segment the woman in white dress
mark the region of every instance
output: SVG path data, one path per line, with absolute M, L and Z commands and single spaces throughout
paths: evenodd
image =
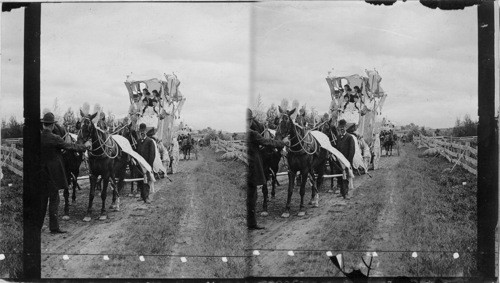
M 153 106 L 149 106 L 149 102 L 147 98 L 143 98 L 143 107 L 141 117 L 139 123 L 139 124 L 143 123 L 146 124 L 146 127 L 149 128 L 148 130 L 152 128 L 156 128 L 158 124 L 158 114 L 156 110 Z

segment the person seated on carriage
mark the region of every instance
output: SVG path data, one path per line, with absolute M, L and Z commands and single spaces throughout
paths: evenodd
M 141 117 L 139 121 L 141 122 L 139 123 L 144 123 L 149 128 L 156 128 L 158 124 L 158 112 L 151 106 L 149 106 L 149 102 L 147 98 L 143 98 L 143 107 Z
M 364 102 L 364 96 L 361 91 L 361 90 L 358 86 L 354 86 L 354 93 L 353 95 L 357 96 L 360 100 L 361 104 L 365 103 Z
M 157 90 L 153 90 L 152 92 L 153 98 L 157 100 L 157 101 L 161 108 L 162 106 L 163 108 L 163 100 L 160 94 Z
M 147 88 L 144 88 L 142 91 L 143 97 L 142 99 L 144 100 L 146 98 L 148 102 L 149 103 L 151 104 L 148 106 L 152 106 L 152 103 L 149 102 L 154 98 L 152 94 L 151 94 Z

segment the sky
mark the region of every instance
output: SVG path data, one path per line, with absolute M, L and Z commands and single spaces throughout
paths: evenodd
M 42 5 L 41 59 L 41 108 L 52 108 L 56 97 L 62 112 L 71 107 L 75 112 L 87 101 L 92 107 L 97 102 L 120 119 L 125 116 L 129 107 L 128 93 L 123 83 L 130 72 L 142 77 L 161 77 L 163 73 L 175 73 L 181 82 L 180 89 L 187 99 L 181 115 L 183 122 L 198 130 L 207 127 L 233 132 L 245 130 L 245 107 L 254 103 L 259 94 L 266 106 L 286 98 L 314 107 L 321 113 L 327 112 L 331 93 L 324 78 L 333 67 L 335 76 L 364 75 L 364 70 L 376 68 L 382 78 L 381 85 L 388 95 L 381 115 L 400 125 L 414 124 L 435 128 L 451 127 L 466 114 L 477 120 L 477 9 L 472 7 L 459 11 L 432 10 L 415 1 L 397 2 L 392 6 L 374 6 L 361 1 L 333 1 L 289 2 L 244 3 L 71 3 Z M 22 120 L 23 28 L 24 9 L 17 9 L 1 15 L 1 118 L 17 117 Z
M 457 118 L 469 114 L 473 119 L 477 120 L 477 8 L 467 8 L 461 11 L 430 10 L 416 1 L 397 2 L 391 7 L 369 5 L 361 1 L 260 3 L 254 6 L 255 24 L 253 28 L 255 42 L 254 57 L 255 63 L 252 105 L 259 94 L 266 107 L 273 103 L 279 105 L 283 98 L 288 98 L 290 103 L 296 98 L 301 105 L 305 104 L 318 110 L 320 115 L 328 111 L 330 100 L 330 91 L 325 79 L 332 67 L 334 76 L 346 76 L 354 74 L 366 76 L 364 69 L 376 69 L 382 78 L 381 85 L 388 95 L 381 115 L 398 125 L 406 125 L 412 122 L 418 125 L 434 128 L 453 127 Z
M 123 118 L 127 113 L 130 102 L 124 82 L 128 74 L 133 73 L 138 76 L 163 79 L 163 73 L 175 73 L 181 83 L 179 88 L 186 99 L 181 115 L 181 120 L 195 129 L 209 127 L 232 132 L 245 130 L 245 109 L 248 103 L 249 87 L 250 10 L 248 4 L 214 3 L 198 4 L 188 3 L 107 3 L 65 4 L 42 4 L 41 43 L 41 109 L 47 108 L 52 109 L 56 97 L 62 113 L 70 107 L 76 112 L 87 101 L 93 110 L 95 104 L 99 103 L 107 114 L 109 110 L 118 118 Z M 23 11 L 18 9 L 10 13 L 2 13 L 2 118 L 8 118 L 13 115 L 22 120 L 23 58 Z

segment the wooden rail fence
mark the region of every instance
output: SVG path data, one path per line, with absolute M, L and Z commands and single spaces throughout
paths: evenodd
M 476 137 L 458 138 L 436 137 L 431 137 L 421 136 L 419 137 L 414 137 L 414 142 L 419 146 L 424 146 L 430 148 L 436 148 L 440 154 L 450 162 L 456 164 L 453 166 L 459 165 L 471 173 L 477 175 L 477 149 L 470 145 L 476 143 L 477 139 Z
M 14 142 L 9 145 L 1 145 L 1 167 L 5 166 L 9 170 L 19 176 L 23 177 L 23 151 L 17 148 L 17 143 Z

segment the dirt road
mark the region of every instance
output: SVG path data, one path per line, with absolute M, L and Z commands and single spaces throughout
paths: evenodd
M 163 179 L 154 184 L 157 190 L 152 196 L 152 204 L 148 205 L 137 201 L 135 197 L 121 197 L 121 212 L 108 212 L 109 219 L 104 221 L 94 220 L 88 223 L 82 222 L 88 201 L 88 187 L 77 193 L 77 204 L 70 208 L 71 221 L 61 221 L 61 228 L 70 232 L 63 235 L 51 235 L 46 229 L 42 234 L 42 259 L 42 277 L 59 278 L 143 278 L 154 277 L 171 278 L 216 277 L 215 270 L 220 269 L 219 262 L 207 265 L 214 268 L 207 268 L 206 258 L 189 257 L 189 255 L 204 255 L 207 251 L 200 251 L 195 247 L 204 246 L 207 240 L 204 231 L 204 213 L 210 203 L 205 198 L 214 198 L 204 192 L 205 187 L 201 185 L 203 181 L 207 181 L 210 177 L 200 178 L 208 164 L 213 166 L 225 166 L 216 162 L 214 153 L 207 151 L 201 151 L 198 160 L 180 161 L 179 172 L 169 176 L 173 182 Z M 94 215 L 98 216 L 101 201 L 98 196 L 94 201 Z M 188 263 L 181 262 L 180 257 L 166 255 L 187 255 Z M 131 188 L 127 184 L 125 190 L 127 194 Z M 62 259 L 65 254 L 69 256 L 69 260 Z M 104 255 L 108 256 L 110 260 L 103 260 Z M 144 261 L 140 260 L 139 255 L 144 255 Z M 229 191 L 235 189 L 226 186 Z M 235 270 L 240 273 L 242 268 Z M 205 264 L 205 269 L 199 266 Z M 109 206 L 110 196 L 107 200 Z M 227 217 L 224 215 L 215 217 Z
M 370 258 L 365 251 L 378 251 L 378 257 L 373 258 L 371 276 L 411 276 L 436 275 L 438 271 L 451 276 L 462 275 L 467 268 L 451 270 L 457 266 L 450 254 L 431 254 L 427 257 L 420 254 L 418 260 L 410 256 L 412 250 L 441 250 L 445 247 L 456 249 L 472 248 L 475 239 L 474 220 L 466 223 L 443 213 L 435 214 L 436 210 L 445 206 L 450 207 L 449 193 L 450 186 L 441 186 L 434 179 L 422 177 L 428 172 L 437 176 L 445 166 L 452 166 L 444 160 L 417 157 L 419 150 L 412 145 L 403 146 L 400 156 L 382 157 L 380 161 L 381 168 L 371 172 L 373 179 L 365 175 L 355 177 L 351 200 L 345 200 L 332 193 L 327 193 L 330 181 L 326 181 L 320 196 L 320 208 L 308 207 L 306 216 L 302 217 L 297 216 L 300 197 L 296 186 L 292 199 L 292 215 L 288 220 L 280 217 L 286 203 L 287 177 L 280 178 L 282 186 L 277 188 L 276 200 L 271 199 L 269 206 L 269 217 L 259 217 L 258 222 L 267 228 L 265 230 L 252 232 L 253 247 L 260 251 L 260 255 L 253 258 L 252 276 L 344 276 L 333 265 L 326 254 L 329 250 L 334 254 L 343 253 L 346 270 L 359 269 L 366 274 L 367 270 L 362 262 L 362 258 L 369 262 Z M 455 235 L 447 225 L 459 229 L 466 236 L 467 246 L 458 243 Z M 472 213 L 473 206 L 469 206 L 465 211 L 453 213 Z M 305 198 L 308 203 L 310 196 L 310 190 L 307 186 Z M 437 257 L 446 264 L 437 268 Z M 258 208 L 262 207 L 262 198 L 259 194 Z M 464 189 L 473 194 L 474 186 Z M 469 259 L 465 259 L 461 264 L 470 265 Z M 423 268 L 422 263 L 436 268 L 429 267 Z M 294 251 L 293 256 L 289 256 L 289 251 Z

